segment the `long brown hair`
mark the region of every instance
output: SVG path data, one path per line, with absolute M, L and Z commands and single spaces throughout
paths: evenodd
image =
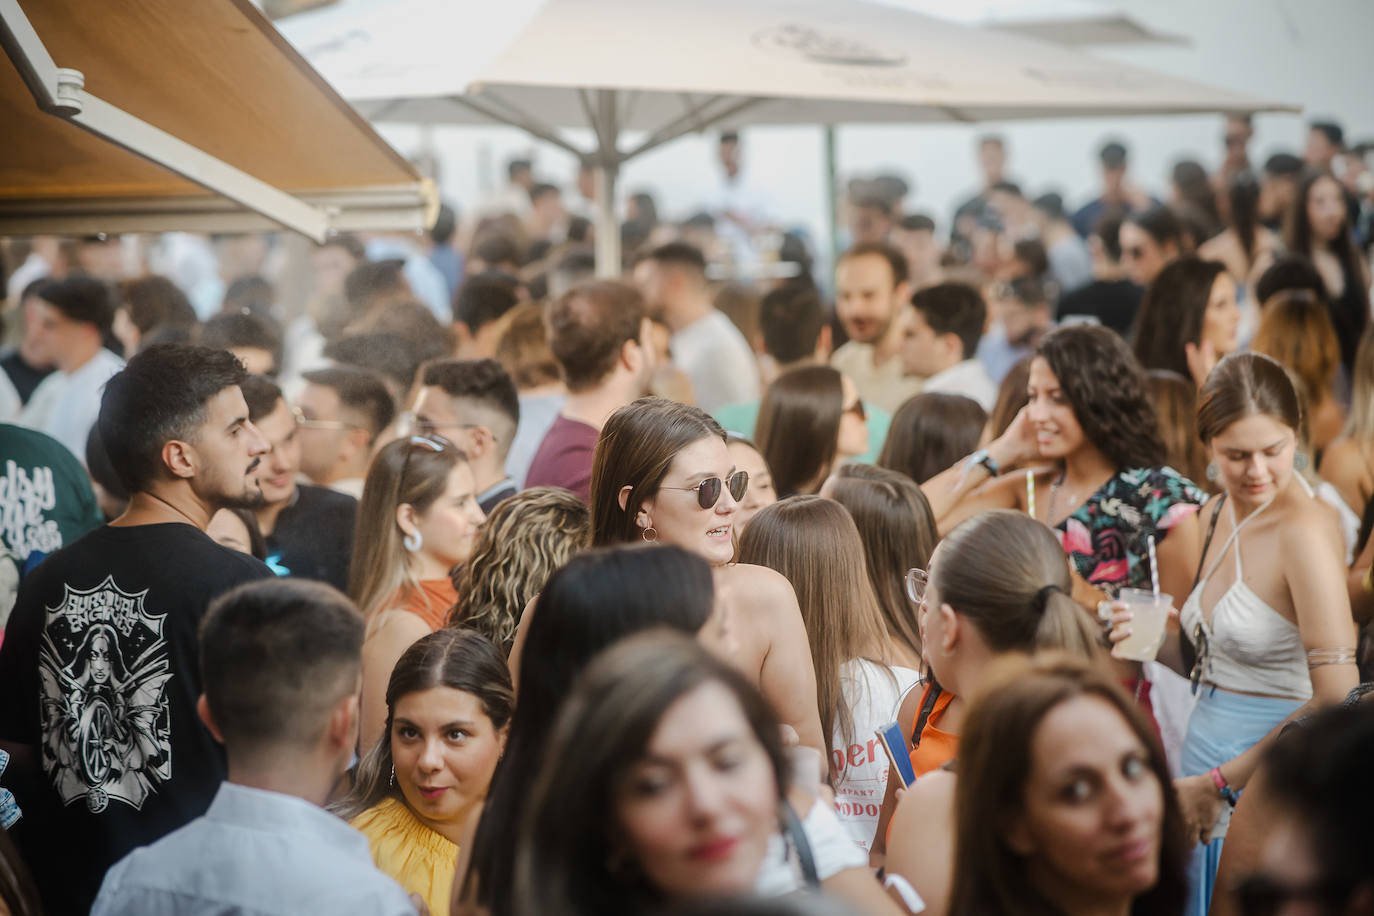
M 1328 170 L 1309 171 L 1301 180 L 1284 223 L 1284 243 L 1290 253 L 1311 259 L 1318 245 L 1308 213 L 1308 199 L 1314 187 L 1321 181 L 1328 180 L 1342 187 L 1339 182 Z M 1326 244 L 1326 248 L 1338 258 L 1347 283 L 1356 283 L 1355 292 L 1367 313 L 1369 306 L 1368 290 L 1364 288 L 1363 274 L 1358 263 L 1361 255 L 1354 238 L 1353 225 L 1356 215 L 1350 213 L 1348 205 L 1342 229 L 1336 238 Z
M 396 520 L 396 509 L 407 503 L 418 513 L 424 513 L 441 497 L 454 467 L 467 461 L 464 453 L 443 438 L 429 437 L 420 442 L 418 438 L 391 441 L 379 451 L 370 464 L 359 503 L 349 575 L 348 593 L 362 612 L 370 633 L 377 618 L 400 593 L 407 597 L 419 588 L 419 582 L 409 568 L 403 534 Z
M 1202 444 L 1196 435 L 1195 424 L 1198 396 L 1196 383 L 1170 370 L 1149 370 L 1146 384 L 1158 416 L 1160 436 L 1165 446 L 1168 465 L 1200 486 L 1207 486 L 1205 470 L 1207 462 Z
M 449 626 L 469 626 L 491 639 L 508 658 L 513 643 L 516 626 L 527 603 L 542 590 L 549 577 L 575 554 L 588 546 L 590 539 L 590 514 L 584 503 L 569 491 L 556 487 L 535 487 L 521 492 L 499 503 L 477 534 L 470 560 L 454 575 L 457 600 L 449 616 Z
M 604 425 L 595 450 L 590 487 L 593 546 L 603 546 L 632 541 L 642 536 L 634 520 L 644 500 L 654 496 L 677 454 L 689 445 L 706 438 L 726 439 L 725 432 L 717 421 L 700 409 L 659 397 L 645 397 L 615 411 Z M 619 502 L 619 491 L 626 486 L 633 488 L 623 509 Z
M 853 519 L 839 503 L 816 496 L 795 496 L 766 507 L 755 515 L 740 540 L 740 563 L 764 565 L 782 574 L 793 585 L 807 634 L 816 673 L 818 710 L 825 735 L 827 756 L 832 756 L 833 732 L 838 731 L 846 746 L 855 739 L 852 713 L 842 695 L 842 667 L 857 657 L 888 665 L 883 618 L 866 573 L 863 545 Z
M 615 869 L 610 864 L 626 844 L 616 817 L 615 792 L 644 754 L 662 718 L 677 701 L 708 684 L 720 684 L 731 694 L 767 757 L 780 799 L 788 777 L 776 715 L 754 686 L 730 664 L 718 660 L 688 636 L 660 630 L 626 638 L 597 657 L 578 680 L 576 687 L 563 703 L 537 778 L 525 789 L 531 795 L 520 823 L 501 826 L 518 831 L 513 912 L 559 916 L 628 916 L 658 910 L 664 896 L 637 868 Z
M 1221 360 L 1209 375 L 1200 392 L 1200 401 L 1197 416 L 1197 431 L 1202 442 L 1208 444 L 1233 423 L 1252 415 L 1267 415 L 1279 421 L 1301 436 L 1303 429 L 1303 413 L 1299 394 L 1284 368 L 1271 357 L 1251 352 L 1230 354 Z
M 1133 351 L 1145 369 L 1168 369 L 1186 376 L 1189 372 L 1185 348 L 1186 343 L 1199 344 L 1207 308 L 1215 280 L 1226 271 L 1222 264 L 1186 255 L 1167 264 L 1146 289 L 1136 321 L 1133 336 Z
M 780 497 L 816 491 L 833 465 L 836 457 L 839 428 L 844 407 L 841 374 L 829 366 L 805 366 L 784 372 L 769 385 L 760 404 L 755 434 L 762 455 L 772 474 L 775 487 Z
M 976 450 L 988 421 L 988 414 L 975 400 L 962 395 L 938 392 L 926 392 L 910 398 L 901 405 L 893 416 L 887 437 L 877 464 L 881 467 L 901 471 L 918 484 L 924 483 Z
M 1101 698 L 1116 710 L 1147 751 L 1148 763 L 1163 797 L 1159 877 L 1154 887 L 1136 898 L 1130 911 L 1137 916 L 1173 916 L 1181 911 L 1186 892 L 1185 871 L 1186 841 L 1183 823 L 1160 741 L 1144 714 L 1104 670 L 1086 661 L 1060 653 L 1048 653 L 1035 659 L 1015 657 L 999 661 L 972 702 L 960 739 L 959 772 L 955 793 L 956 848 L 950 916 L 984 916 L 990 912 L 1062 916 L 1061 908 L 1045 897 L 1030 876 L 1027 858 L 1011 849 L 1005 841 L 1005 826 L 1024 809 L 1025 784 L 1032 764 L 1032 743 L 1043 721 L 1054 708 L 1077 697 Z
M 1096 657 L 1101 654 L 1098 625 L 1071 596 L 1072 586 L 1066 553 L 1049 528 L 1024 513 L 1012 510 L 989 510 L 962 523 L 943 538 L 936 576 L 942 601 L 971 621 L 990 648 L 997 652 L 1028 651 L 1045 648 L 1063 649 L 1083 657 Z M 1041 591 L 1050 586 L 1056 587 L 1044 595 Z
M 1343 435 L 1360 443 L 1362 447 L 1374 438 L 1374 324 L 1362 334 L 1351 374 L 1351 402 Z
M 1157 418 L 1145 390 L 1144 371 L 1119 334 L 1100 326 L 1073 325 L 1056 329 L 1044 337 L 1038 346 L 1035 355 L 1044 359 L 1055 376 L 1087 440 L 1101 452 L 1116 469 L 1157 468 L 1164 462 L 1164 449 L 1158 435 Z
M 999 437 L 1008 429 L 1018 413 L 1029 402 L 1028 389 L 1030 366 L 1033 357 L 1026 356 L 1012 366 L 1000 384 L 996 401 L 990 413 L 986 430 L 986 441 L 991 441 Z
M 352 788 L 344 797 L 330 806 L 330 810 L 349 821 L 387 798 L 405 799 L 393 779 L 392 724 L 396 705 L 404 696 L 438 687 L 444 687 L 468 693 L 476 697 L 495 730 L 501 731 L 511 719 L 514 697 L 510 673 L 498 649 L 485 637 L 473 630 L 444 628 L 424 637 L 410 646 L 396 663 L 389 680 L 386 692 L 387 718 L 385 728 L 375 745 L 365 753 L 356 768 Z
M 840 468 L 833 479 L 831 497 L 848 511 L 853 518 L 863 544 L 868 576 L 884 619 L 889 640 L 902 646 L 915 658 L 921 658 L 921 643 L 916 607 L 907 595 L 905 580 L 907 571 L 912 568 L 926 569 L 938 538 L 936 522 L 926 497 L 911 479 L 897 471 L 855 463 Z

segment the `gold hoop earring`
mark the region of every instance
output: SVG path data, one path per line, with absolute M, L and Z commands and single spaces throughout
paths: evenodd
M 643 528 L 641 534 L 644 541 L 652 543 L 658 540 L 658 534 L 654 526 Z

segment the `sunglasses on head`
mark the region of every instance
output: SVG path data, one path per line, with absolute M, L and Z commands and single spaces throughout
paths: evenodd
M 736 502 L 741 501 L 747 490 L 750 475 L 745 471 L 737 471 L 724 481 L 719 477 L 707 477 L 694 487 L 674 487 L 660 486 L 660 489 L 687 491 L 696 491 L 699 506 L 703 509 L 712 509 L 718 502 L 724 488 L 728 487 L 732 497 Z
M 396 501 L 399 502 L 401 489 L 407 476 L 411 455 L 419 448 L 436 453 L 443 452 L 445 448 L 451 447 L 451 443 L 445 438 L 435 435 L 412 435 L 407 439 L 399 474 L 396 481 L 397 493 Z

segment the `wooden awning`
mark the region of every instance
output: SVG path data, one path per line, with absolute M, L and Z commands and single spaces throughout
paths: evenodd
M 0 131 L 0 234 L 154 231 L 249 231 L 288 228 L 320 241 L 336 230 L 420 229 L 432 223 L 438 199 L 433 189 L 329 86 L 248 0 L 0 0 Z

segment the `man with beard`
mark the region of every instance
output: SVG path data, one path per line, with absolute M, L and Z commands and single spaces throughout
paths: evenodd
M 258 527 L 265 540 L 267 564 L 276 574 L 327 582 L 342 591 L 347 589 L 357 507 L 356 498 L 324 487 L 298 483 L 302 457 L 301 426 L 279 387 L 268 379 L 250 375 L 241 386 L 250 421 L 266 440 L 270 450 L 260 459 L 259 486 L 262 497 L 255 510 Z
M 884 242 L 857 244 L 842 255 L 836 267 L 836 314 L 850 340 L 833 353 L 830 364 L 853 380 L 863 402 L 875 404 L 891 414 L 905 401 L 920 391 L 921 379 L 906 376 L 899 354 L 902 338 L 898 318 L 911 293 L 906 259 L 900 251 Z
M 36 877 L 48 912 L 87 912 L 108 867 L 136 846 L 146 845 L 204 813 L 227 771 L 223 751 L 198 719 L 197 628 L 211 600 L 239 583 L 271 576 L 266 566 L 251 557 L 217 545 L 204 530 L 220 508 L 253 507 L 262 499 L 256 475 L 269 445 L 251 423 L 239 385 L 246 375 L 231 353 L 200 347 L 162 345 L 137 354 L 105 387 L 97 424 L 111 464 L 132 496 L 124 514 L 52 555 L 23 580 L 0 653 L 0 747 L 11 753 L 16 771 L 12 784 L 24 815 L 11 831 Z

